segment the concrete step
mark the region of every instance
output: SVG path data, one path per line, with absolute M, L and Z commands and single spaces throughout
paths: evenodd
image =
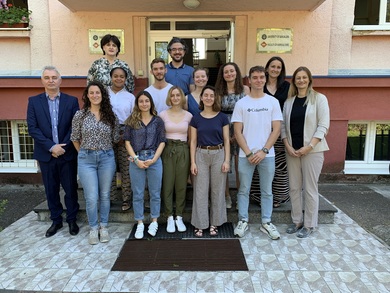
M 110 221 L 115 222 L 130 223 L 134 223 L 134 218 L 133 209 L 123 212 L 121 209 L 122 201 L 116 201 L 111 204 Z M 334 223 L 334 214 L 338 210 L 327 201 L 320 195 L 319 214 L 319 224 L 329 224 Z M 276 224 L 287 224 L 291 223 L 291 203 L 289 202 L 284 203 L 278 208 L 273 208 L 272 222 Z M 50 221 L 50 215 L 46 201 L 34 208 L 34 212 L 36 212 L 39 221 Z M 261 207 L 257 204 L 251 202 L 249 208 L 249 216 L 250 222 L 255 223 L 261 222 Z M 236 207 L 236 190 L 231 190 L 233 204 L 232 208 L 227 210 L 228 220 L 230 222 L 236 223 L 238 220 L 238 215 Z M 190 222 L 191 218 L 192 202 L 192 189 L 189 188 L 187 194 L 187 202 L 185 211 L 183 217 L 185 221 Z M 79 198 L 80 208 L 78 216 L 78 221 L 87 221 L 84 198 L 81 188 L 79 191 Z M 149 213 L 149 209 L 145 207 L 145 218 L 147 219 Z M 159 221 L 165 221 L 162 212 Z M 63 205 L 65 209 L 64 202 Z

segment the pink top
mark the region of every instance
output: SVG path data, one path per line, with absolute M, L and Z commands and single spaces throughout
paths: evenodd
M 178 123 L 172 122 L 169 117 L 167 110 L 165 110 L 158 114 L 162 119 L 164 121 L 166 133 L 166 138 L 169 139 L 179 140 L 183 141 L 187 141 L 189 124 L 192 118 L 192 114 L 186 111 L 184 116 L 182 120 Z

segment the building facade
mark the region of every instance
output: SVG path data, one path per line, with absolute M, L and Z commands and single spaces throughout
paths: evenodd
M 314 74 L 314 88 L 327 96 L 331 110 L 331 127 L 327 138 L 331 150 L 326 153 L 323 173 L 370 174 L 389 174 L 390 152 L 390 112 L 387 108 L 390 103 L 390 59 L 386 57 L 390 51 L 390 25 L 389 0 L 325 0 L 269 1 L 247 0 L 243 1 L 225 0 L 149 0 L 139 1 L 113 0 L 109 2 L 101 0 L 90 1 L 70 0 L 29 0 L 25 3 L 32 12 L 29 27 L 20 29 L 0 28 L 0 105 L 0 182 L 30 182 L 38 171 L 38 167 L 32 158 L 33 145 L 25 123 L 28 97 L 43 91 L 40 79 L 41 68 L 46 65 L 56 65 L 63 76 L 62 91 L 80 97 L 86 82 L 86 76 L 91 63 L 103 55 L 96 43 L 100 35 L 109 32 L 118 33 L 122 40 L 122 52 L 119 57 L 129 64 L 136 78 L 136 91 L 149 85 L 149 63 L 156 55 L 166 57 L 165 46 L 173 36 L 185 38 L 190 43 L 189 63 L 216 69 L 219 62 L 235 61 L 240 67 L 244 76 L 253 65 L 264 65 L 271 56 L 278 55 L 285 60 L 288 76 L 299 66 L 307 66 Z M 268 37 L 283 35 L 280 39 L 290 37 L 289 41 L 281 41 L 287 50 L 274 47 L 265 38 L 268 31 Z M 196 5 L 198 1 L 200 6 L 190 9 L 183 5 Z

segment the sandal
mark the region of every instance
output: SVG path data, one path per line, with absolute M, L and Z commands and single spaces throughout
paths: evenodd
M 131 208 L 130 204 L 126 201 L 123 201 L 122 206 L 122 211 L 126 211 L 130 209 Z
M 218 236 L 218 228 L 215 226 L 210 226 L 210 236 Z
M 195 228 L 194 232 L 194 236 L 199 238 L 203 237 L 203 230 L 201 229 Z
M 273 208 L 278 208 L 282 205 L 280 203 L 273 203 Z

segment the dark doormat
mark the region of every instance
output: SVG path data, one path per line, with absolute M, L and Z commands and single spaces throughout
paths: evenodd
M 184 232 L 180 232 L 176 231 L 175 233 L 170 233 L 166 232 L 166 223 L 160 224 L 157 231 L 156 236 L 152 237 L 147 233 L 148 229 L 148 224 L 143 224 L 145 225 L 144 234 L 144 239 L 157 239 L 155 240 L 162 239 L 203 239 L 207 238 L 218 239 L 227 239 L 232 238 L 232 239 L 236 238 L 234 235 L 234 231 L 232 223 L 230 222 L 225 223 L 218 228 L 218 236 L 210 236 L 208 228 L 203 231 L 203 238 L 198 238 L 194 236 L 194 228 L 191 224 L 186 222 L 185 224 L 188 229 Z M 137 240 L 135 237 L 135 233 L 137 226 L 135 223 L 128 239 L 131 240 Z
M 209 239 L 199 240 L 188 239 L 178 240 L 156 240 L 148 240 L 126 241 L 111 271 L 214 271 L 248 271 L 248 269 L 239 239 L 222 239 L 215 241 Z

